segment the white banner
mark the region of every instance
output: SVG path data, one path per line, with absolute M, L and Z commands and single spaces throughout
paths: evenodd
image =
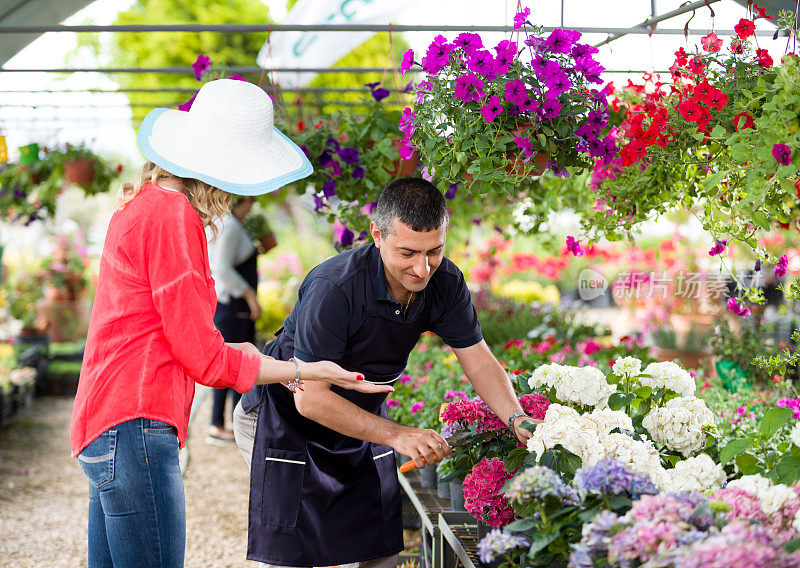
M 370 38 L 374 32 L 281 32 L 273 34 L 271 41 L 263 46 L 257 57 L 257 64 L 267 70 L 280 67 L 299 68 L 313 67 L 318 68 L 329 67 Z M 388 24 L 394 16 L 411 6 L 413 2 L 403 2 L 399 0 L 299 0 L 288 14 L 284 24 Z M 316 75 L 312 73 L 276 73 L 273 79 L 285 89 L 306 86 Z

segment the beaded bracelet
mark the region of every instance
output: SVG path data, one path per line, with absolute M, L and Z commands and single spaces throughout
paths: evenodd
M 295 392 L 298 387 L 302 388 L 302 381 L 300 378 L 300 366 L 298 361 L 294 358 L 290 358 L 289 361 L 295 363 L 296 367 L 296 377 L 292 380 L 291 380 L 286 384 L 287 388 L 293 392 Z

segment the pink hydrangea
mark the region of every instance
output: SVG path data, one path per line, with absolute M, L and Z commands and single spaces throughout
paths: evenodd
M 514 518 L 514 513 L 507 499 L 500 492 L 505 482 L 513 476 L 513 472 L 507 472 L 504 464 L 498 457 L 491 460 L 484 458 L 473 467 L 471 473 L 467 474 L 463 484 L 466 510 L 475 518 L 483 521 L 494 529 L 509 524 Z

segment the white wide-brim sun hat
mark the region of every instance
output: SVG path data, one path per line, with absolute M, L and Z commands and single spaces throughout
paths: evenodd
M 190 110 L 154 109 L 147 114 L 138 132 L 138 144 L 141 152 L 147 159 L 176 176 L 196 179 L 233 194 L 252 196 L 274 191 L 292 182 L 306 177 L 313 173 L 313 167 L 301 149 L 273 125 L 273 103 L 264 90 L 249 82 L 227 79 L 219 79 L 208 83 L 199 90 Z

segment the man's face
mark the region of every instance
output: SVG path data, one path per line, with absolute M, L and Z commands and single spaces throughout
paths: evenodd
M 431 231 L 415 231 L 394 217 L 392 221 L 393 230 L 387 235 L 382 235 L 373 221 L 370 230 L 376 245 L 379 249 L 386 275 L 390 293 L 400 302 L 403 298 L 399 295 L 405 295 L 404 291 L 420 292 L 425 288 L 433 274 L 443 259 L 446 234 L 446 225 Z

